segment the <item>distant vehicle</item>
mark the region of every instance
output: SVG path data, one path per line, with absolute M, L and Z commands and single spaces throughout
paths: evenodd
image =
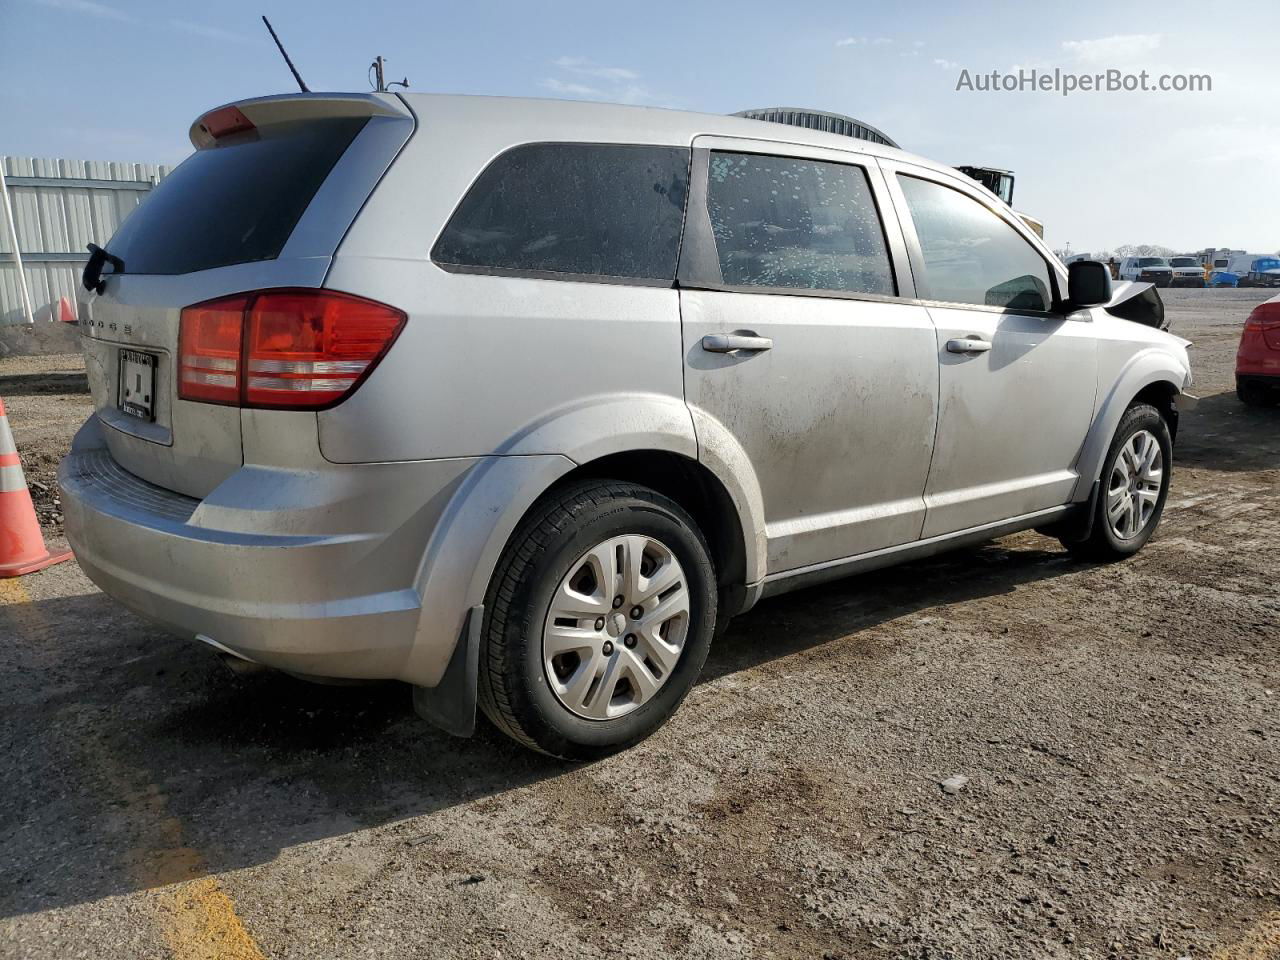
M 1015 178 L 1012 171 L 995 168 L 982 167 L 969 165 L 958 165 L 956 169 L 981 183 L 1007 204 L 1012 205 Z
M 1243 329 L 1237 355 L 1236 382 L 1237 395 L 1241 401 L 1250 406 L 1273 406 L 1280 402 L 1280 295 L 1254 308 Z
M 1272 257 L 1264 257 L 1252 260 L 1249 264 L 1248 270 L 1240 276 L 1238 286 L 1249 287 L 1280 287 L 1280 258 Z
M 1177 256 L 1170 259 L 1169 263 L 1172 270 L 1171 286 L 1206 287 L 1205 270 L 1199 259 L 1193 256 Z
M 981 183 L 1012 208 L 1015 179 L 1013 172 L 1008 170 L 970 165 L 960 165 L 955 168 L 967 176 Z M 1017 214 L 1042 240 L 1044 236 L 1044 223 L 1033 216 L 1014 210 Z
M 1246 275 L 1250 270 L 1254 262 L 1259 259 L 1266 259 L 1268 255 L 1239 251 L 1221 252 L 1212 260 L 1212 269 L 1226 271 L 1242 276 Z
M 1122 261 L 1119 272 L 1119 280 L 1149 282 L 1158 287 L 1169 287 L 1172 281 L 1173 271 L 1167 260 L 1161 257 L 1140 256 L 1130 256 Z

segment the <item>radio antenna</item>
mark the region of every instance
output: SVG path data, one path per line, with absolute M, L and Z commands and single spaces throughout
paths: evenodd
M 301 92 L 310 92 L 294 65 L 269 21 L 265 15 L 261 18 L 300 88 Z

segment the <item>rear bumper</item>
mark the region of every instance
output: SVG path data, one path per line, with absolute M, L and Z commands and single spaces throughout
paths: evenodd
M 455 460 L 294 470 L 244 467 L 200 501 L 152 485 L 122 470 L 106 449 L 100 424 L 91 416 L 58 470 L 67 534 L 81 567 L 98 586 L 134 611 L 184 637 L 205 639 L 242 657 L 291 672 L 324 677 L 398 678 L 414 644 L 422 607 L 414 582 L 424 549 L 443 506 L 472 461 Z
M 1280 378 L 1280 350 L 1272 350 L 1263 345 L 1252 342 L 1240 350 L 1237 355 L 1235 372 L 1237 377 Z M 1255 340 L 1262 341 L 1260 333 Z
M 1272 374 L 1267 375 L 1236 373 L 1236 379 L 1237 385 L 1254 385 L 1271 389 L 1280 389 L 1280 370 Z

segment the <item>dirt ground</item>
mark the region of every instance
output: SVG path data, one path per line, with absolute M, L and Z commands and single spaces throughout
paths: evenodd
M 1233 353 L 1245 315 L 1265 294 L 1249 291 L 1165 291 L 1175 332 L 1192 339 L 1200 408 L 1182 419 L 1172 493 L 1159 535 L 1136 559 L 1107 567 L 1072 561 L 1054 541 L 1032 534 L 767 601 L 732 625 L 678 716 L 648 742 L 605 762 L 573 768 L 522 751 L 485 726 L 472 741 L 455 741 L 418 721 L 403 687 L 320 688 L 279 676 L 232 677 L 210 653 L 166 636 L 113 604 L 70 563 L 0 587 L 0 957 L 705 957 L 709 958 L 1280 957 L 1280 410 L 1247 410 L 1232 394 Z M 0 388 L 51 539 L 61 534 L 53 470 L 90 405 L 76 357 L 0 359 Z M 969 784 L 950 795 L 938 783 L 957 773 Z

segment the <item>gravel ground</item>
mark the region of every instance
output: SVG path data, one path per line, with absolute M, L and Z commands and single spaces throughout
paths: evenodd
M 764 602 L 729 629 L 678 717 L 643 745 L 599 764 L 573 768 L 522 751 L 486 727 L 471 741 L 454 741 L 416 720 L 401 687 L 324 688 L 273 675 L 234 678 L 207 652 L 168 637 L 112 604 L 70 563 L 18 581 L 0 581 L 0 850 L 0 957 L 779 957 L 1216 957 L 1226 960 L 1280 956 L 1280 579 L 1280 410 L 1247 410 L 1233 398 L 1231 372 L 1240 325 L 1261 292 L 1165 291 L 1175 331 L 1193 339 L 1200 408 L 1183 419 L 1170 501 L 1159 536 L 1134 560 L 1106 567 L 1071 561 L 1054 541 L 1032 534 Z M 89 405 L 74 356 L 2 359 L 0 385 L 26 463 L 50 538 L 60 535 L 50 475 Z M 939 785 L 953 775 L 969 778 L 954 794 Z

